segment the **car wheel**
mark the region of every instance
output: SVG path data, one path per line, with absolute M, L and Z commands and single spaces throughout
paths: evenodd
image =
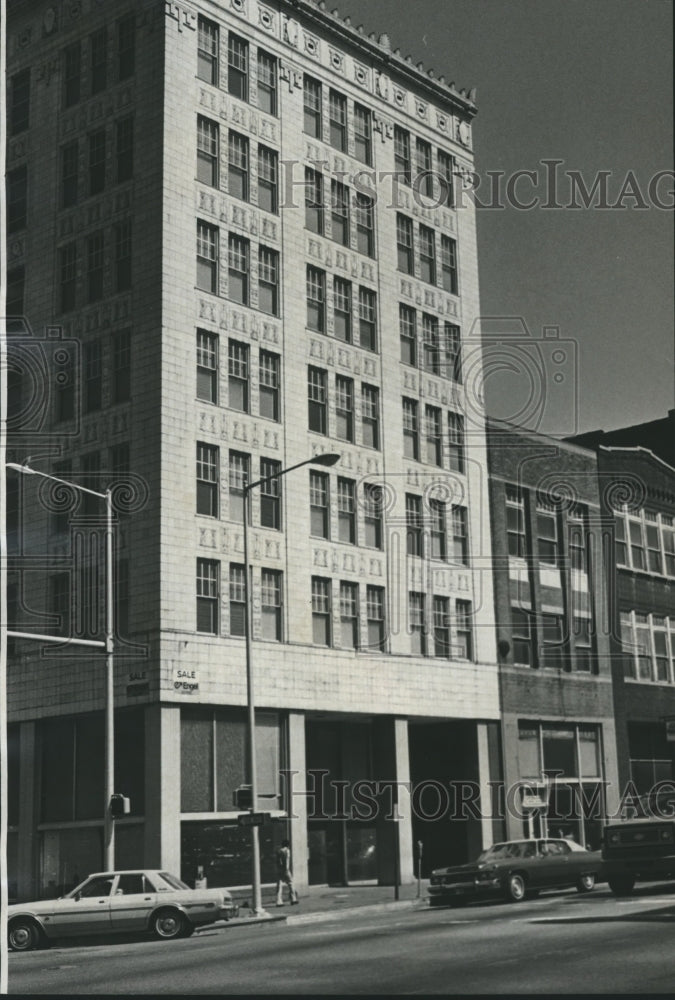
M 18 952 L 23 952 L 33 950 L 39 946 L 41 938 L 41 934 L 37 926 L 32 920 L 20 918 L 14 921 L 9 925 L 8 932 L 8 944 L 11 949 Z
M 609 887 L 613 894 L 620 896 L 627 896 L 631 895 L 635 884 L 635 880 L 633 876 L 629 875 L 621 875 L 608 878 Z
M 593 890 L 595 883 L 595 874 L 584 874 L 576 881 L 576 888 L 579 893 L 587 893 Z
M 522 875 L 518 874 L 512 874 L 509 877 L 505 887 L 505 891 L 507 900 L 513 902 L 521 902 L 526 897 L 526 888 L 525 881 Z
M 166 909 L 159 912 L 153 917 L 152 926 L 153 931 L 156 937 L 165 940 L 171 940 L 182 937 L 186 923 L 184 916 L 177 910 Z

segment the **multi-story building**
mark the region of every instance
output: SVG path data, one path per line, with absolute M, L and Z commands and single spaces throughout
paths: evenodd
M 459 178 L 472 167 L 473 98 L 392 50 L 387 36 L 374 37 L 309 0 L 155 0 L 26 4 L 8 0 L 8 313 L 28 318 L 13 334 L 13 460 L 97 489 L 117 483 L 116 521 L 115 788 L 131 800 L 131 814 L 115 822 L 117 864 L 161 866 L 192 879 L 200 866 L 211 884 L 244 884 L 250 876 L 248 831 L 237 826 L 232 791 L 247 780 L 242 518 L 249 517 L 259 803 L 278 820 L 262 828 L 263 878 L 271 878 L 274 843 L 290 834 L 298 883 L 393 878 L 395 851 L 404 879 L 413 876 L 413 843 L 422 840 L 426 865 L 467 857 L 492 839 L 491 819 L 453 820 L 442 799 L 449 781 L 471 779 L 481 796 L 499 774 L 498 683 L 494 637 L 485 437 L 481 411 L 473 405 L 469 435 L 463 370 L 480 368 L 475 210 L 455 204 Z M 11 878 L 18 897 L 61 887 L 101 864 L 104 690 L 102 656 L 17 638 L 8 671 Z M 8 474 L 11 537 L 10 627 L 79 636 L 100 634 L 100 530 L 95 499 L 70 504 L 25 476 Z M 327 451 L 341 456 L 334 469 L 302 468 L 244 496 L 243 487 Z M 392 822 L 385 782 L 400 782 L 401 823 Z M 415 818 L 404 796 L 410 782 L 420 787 Z M 294 773 L 292 791 L 279 773 Z
M 671 410 L 665 418 L 606 432 L 597 431 L 578 436 L 575 440 L 596 450 L 603 513 L 613 531 L 614 557 L 612 564 L 612 644 L 618 768 L 622 789 L 645 793 L 661 781 L 675 781 L 675 410 Z
M 597 461 L 594 451 L 492 420 L 488 421 L 488 450 L 492 515 L 494 582 L 501 700 L 506 817 L 508 833 L 511 837 L 556 835 L 569 837 L 586 846 L 599 848 L 602 820 L 617 807 L 616 740 L 613 712 L 611 664 L 603 545 L 608 526 L 602 515 L 597 476 Z

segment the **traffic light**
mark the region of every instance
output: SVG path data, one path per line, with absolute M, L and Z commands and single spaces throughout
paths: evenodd
M 130 813 L 130 799 L 118 793 L 114 793 L 111 797 L 110 802 L 110 813 L 113 818 L 117 818 Z
M 252 790 L 250 785 L 240 785 L 233 793 L 233 804 L 236 809 L 240 811 L 244 811 L 252 809 L 253 805 L 252 798 Z

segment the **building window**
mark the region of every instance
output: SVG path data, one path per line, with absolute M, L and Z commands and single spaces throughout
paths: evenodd
M 445 347 L 447 362 L 447 376 L 459 384 L 463 383 L 462 382 L 461 339 L 459 326 L 446 322 L 444 326 L 445 338 Z
M 308 429 L 324 435 L 328 434 L 327 405 L 327 372 L 323 370 L 308 365 Z
M 450 658 L 451 649 L 450 630 L 449 598 L 441 596 L 433 596 L 434 653 L 434 657 Z
M 331 580 L 318 577 L 312 577 L 312 617 L 313 639 L 314 644 L 327 647 L 331 645 Z
M 321 83 L 305 73 L 303 81 L 304 127 L 304 132 L 315 138 L 322 139 L 322 96 Z
M 7 234 L 13 234 L 25 228 L 27 224 L 27 167 L 23 165 L 7 173 Z
M 131 230 L 131 221 L 127 220 L 115 225 L 115 292 L 121 292 L 130 289 L 132 281 L 132 253 Z
M 354 384 L 352 379 L 337 375 L 336 380 L 336 413 L 335 436 L 341 440 L 354 442 Z
M 131 14 L 118 21 L 117 27 L 118 53 L 118 80 L 128 79 L 135 73 L 135 15 Z
M 248 101 L 248 42 L 231 32 L 230 31 L 228 42 L 228 90 L 230 94 L 243 101 Z
M 310 534 L 314 537 L 330 539 L 329 492 L 329 478 L 327 473 L 310 470 Z
M 104 258 L 104 232 L 97 232 L 87 238 L 87 301 L 91 303 L 100 300 L 103 296 Z
M 259 285 L 258 303 L 260 310 L 274 316 L 279 316 L 279 252 L 260 245 L 259 250 L 259 259 L 258 263 Z
M 366 547 L 378 549 L 382 549 L 383 525 L 383 503 L 384 499 L 382 488 L 378 485 L 366 483 L 364 487 L 363 501 L 364 517 L 364 543 Z
M 325 272 L 321 270 L 308 265 L 306 282 L 307 294 L 307 325 L 309 329 L 319 332 L 325 332 Z
M 92 196 L 100 193 L 104 190 L 105 184 L 106 135 L 105 129 L 102 129 L 90 134 L 88 138 L 89 148 L 89 195 Z
M 415 190 L 432 198 L 434 194 L 433 185 L 432 153 L 430 144 L 423 140 L 416 138 L 416 161 L 417 175 L 415 181 Z
M 358 595 L 358 584 L 341 580 L 340 588 L 341 648 L 357 648 L 359 644 L 358 633 L 358 610 L 359 606 Z
M 204 184 L 218 188 L 219 140 L 219 125 L 204 116 L 198 115 L 197 120 L 197 179 Z
M 450 207 L 454 207 L 454 160 L 452 156 L 439 149 L 437 152 L 438 174 L 441 185 L 441 195 L 444 204 Z
M 112 400 L 114 404 L 129 401 L 131 393 L 131 338 L 129 329 L 113 335 Z
M 261 627 L 262 639 L 270 641 L 282 642 L 282 572 L 263 568 L 261 572 Z
M 625 507 L 621 510 L 615 510 L 615 544 L 617 565 L 631 568 L 635 570 L 669 576 L 675 576 L 675 520 L 672 515 L 643 509 L 629 512 Z
M 456 241 L 448 237 L 441 235 L 441 280 L 443 289 L 455 295 L 458 295 L 458 281 L 457 262 Z
M 306 166 L 305 171 L 305 227 L 312 232 L 322 235 L 324 231 L 323 186 L 322 173 Z
M 424 313 L 422 317 L 422 339 L 424 367 L 427 371 L 437 375 L 441 373 L 441 356 L 439 339 L 438 322 L 436 317 Z
M 420 263 L 420 276 L 423 281 L 432 284 L 436 283 L 435 235 L 434 230 L 420 224 L 419 231 Z
M 399 303 L 400 358 L 401 362 L 409 365 L 416 366 L 417 361 L 416 338 L 416 314 L 414 309 Z
M 25 268 L 21 266 L 7 271 L 6 309 L 8 318 L 21 316 L 24 311 Z
M 414 276 L 414 259 L 413 226 L 412 220 L 397 212 L 396 223 L 396 231 L 398 262 L 398 269 L 404 273 Z
M 539 623 L 541 636 L 541 666 L 549 668 L 562 668 L 564 664 L 564 623 L 562 614 L 541 612 Z
M 642 681 L 667 682 L 672 684 L 675 680 L 675 616 L 667 617 L 633 611 L 620 613 L 621 635 L 624 657 L 624 671 L 626 676 Z
M 115 131 L 116 178 L 119 184 L 130 180 L 133 176 L 134 147 L 133 116 L 128 116 L 116 122 Z
M 360 192 L 356 192 L 355 209 L 357 244 L 358 251 L 371 257 L 375 257 L 374 228 L 374 199 Z
M 559 541 L 558 516 L 554 505 L 542 497 L 537 503 L 536 521 L 537 531 L 538 552 L 539 562 L 558 567 L 560 554 Z
M 345 96 L 330 88 L 329 95 L 329 120 L 330 144 L 335 148 L 343 152 L 347 152 L 347 101 Z
M 461 473 L 465 473 L 465 429 L 464 416 L 453 411 L 448 411 L 449 452 L 449 466 L 452 471 L 456 471 Z
M 275 151 L 263 145 L 258 145 L 258 207 L 271 213 L 278 213 L 278 156 Z
M 77 41 L 68 46 L 64 52 L 64 107 L 67 108 L 73 106 L 79 102 L 81 91 L 81 43 Z
M 11 76 L 9 119 L 9 131 L 12 136 L 19 134 L 29 128 L 30 120 L 30 69 L 26 69 Z
M 338 532 L 339 541 L 351 544 L 356 544 L 356 485 L 354 480 L 338 477 L 337 486 Z
M 247 138 L 230 129 L 228 141 L 228 194 L 246 201 L 249 201 L 249 142 Z
M 76 298 L 77 247 L 75 241 L 59 249 L 59 270 L 60 312 L 67 312 L 75 309 Z
M 260 349 L 259 362 L 259 404 L 260 416 L 276 421 L 280 420 L 280 355 Z
M 403 397 L 402 405 L 403 411 L 403 425 L 404 457 L 416 460 L 419 460 L 419 438 L 418 405 L 417 401 Z
M 84 370 L 83 405 L 85 413 L 101 410 L 102 400 L 102 356 L 100 340 L 85 343 L 83 352 Z
M 245 571 L 244 566 L 231 563 L 229 569 L 229 600 L 230 636 L 246 636 L 246 600 Z
M 405 499 L 406 534 L 406 550 L 408 555 L 422 557 L 424 553 L 423 536 L 422 503 L 422 498 L 416 495 L 406 494 Z
M 67 208 L 76 205 L 78 200 L 79 143 L 76 139 L 61 149 L 61 208 Z
M 263 111 L 276 116 L 277 112 L 277 58 L 258 48 L 257 58 L 258 78 L 258 107 Z
M 197 442 L 196 451 L 196 476 L 197 490 L 196 513 L 217 518 L 219 514 L 218 492 L 219 488 L 219 447 Z
M 197 398 L 207 402 L 217 404 L 218 400 L 218 335 L 197 329 Z
M 345 185 L 335 180 L 331 180 L 331 229 L 332 239 L 344 246 L 350 246 L 350 222 L 349 199 L 349 190 Z
M 243 524 L 246 497 L 246 517 L 250 519 L 248 496 L 245 491 L 250 481 L 249 475 L 250 465 L 250 455 L 235 451 L 229 451 L 229 482 L 230 520 Z
M 447 535 L 446 512 L 446 503 L 432 497 L 429 501 L 430 525 L 430 552 L 431 558 L 438 559 L 445 559 L 447 556 Z
M 455 561 L 465 565 L 469 565 L 469 551 L 468 522 L 467 509 L 462 506 L 451 506 L 451 513 L 452 535 L 452 555 Z
M 261 526 L 281 531 L 281 498 L 282 486 L 279 474 L 281 470 L 281 462 L 266 458 L 260 458 L 260 520 Z
M 249 413 L 249 346 L 244 343 L 230 339 L 228 343 L 228 404 L 231 409 Z
M 334 280 L 334 332 L 337 339 L 347 343 L 352 343 L 352 283 L 336 276 Z
M 363 287 L 359 287 L 359 343 L 362 348 L 373 352 L 377 351 L 377 297 L 375 292 Z
M 409 186 L 411 183 L 411 167 L 410 136 L 409 132 L 394 125 L 394 152 L 395 170 L 398 180 Z
M 219 63 L 219 28 L 217 24 L 199 15 L 198 20 L 198 61 L 197 74 L 198 78 L 210 84 L 217 86 L 219 81 L 218 67 Z
M 90 58 L 91 92 L 92 96 L 104 90 L 107 85 L 107 27 L 103 27 L 90 36 Z
M 426 655 L 427 651 L 426 638 L 425 605 L 425 594 L 418 592 L 409 592 L 409 625 L 411 637 L 411 651 L 413 655 Z
M 199 558 L 197 562 L 196 584 L 197 596 L 197 618 L 196 631 L 200 633 L 213 634 L 218 634 L 219 577 L 220 565 L 218 561 Z
M 366 593 L 367 636 L 368 650 L 385 650 L 385 593 L 384 588 L 376 586 L 368 586 Z
M 586 615 L 575 615 L 573 619 L 574 649 L 574 657 L 575 667 L 577 671 L 590 673 L 593 668 L 593 647 L 592 624 L 591 618 Z M 658 645 L 663 659 L 659 660 L 659 654 L 657 650 L 657 679 L 668 680 L 668 663 L 666 647 L 667 637 L 666 632 L 653 634 L 655 639 L 659 636 L 661 641 Z
M 520 665 L 533 666 L 534 662 L 532 637 L 531 616 L 529 611 L 521 607 L 511 606 L 511 632 L 514 663 Z
M 379 449 L 380 445 L 379 422 L 379 388 L 362 383 L 362 397 L 361 401 L 362 411 L 362 444 L 372 448 Z
M 457 599 L 455 603 L 457 654 L 459 659 L 473 660 L 474 656 L 473 649 L 473 644 L 472 605 L 470 601 Z
M 249 241 L 235 234 L 230 233 L 228 240 L 228 273 L 229 277 L 228 290 L 228 296 L 231 300 L 244 305 L 249 305 Z
M 372 133 L 371 114 L 369 110 L 355 102 L 354 107 L 354 123 L 355 157 L 368 165 L 372 165 Z
M 426 461 L 430 464 L 438 466 L 442 466 L 442 414 L 439 408 L 427 405 L 425 408 L 425 430 L 426 452 Z

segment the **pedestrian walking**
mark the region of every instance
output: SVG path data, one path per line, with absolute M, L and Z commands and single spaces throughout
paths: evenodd
M 276 906 L 284 906 L 283 893 L 283 885 L 288 886 L 290 897 L 290 904 L 294 905 L 299 902 L 299 898 L 294 886 L 291 865 L 291 857 L 290 844 L 288 840 L 284 839 L 281 843 L 281 845 L 277 852 L 277 890 Z

